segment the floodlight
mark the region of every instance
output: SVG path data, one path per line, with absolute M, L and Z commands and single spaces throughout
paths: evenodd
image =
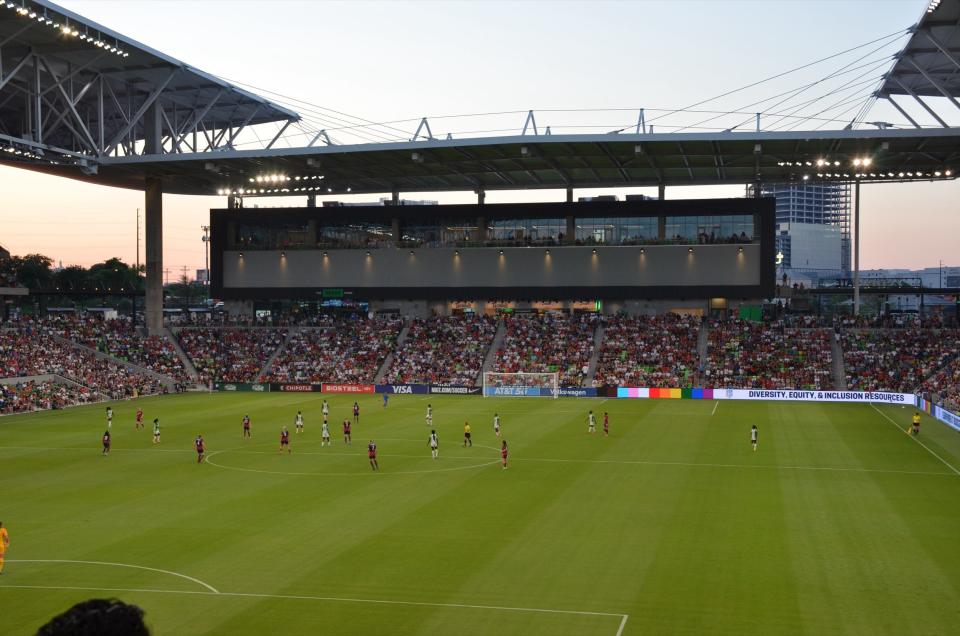
M 823 166 L 825 163 L 826 162 L 822 159 L 818 159 L 816 160 L 816 164 L 819 168 L 819 166 Z

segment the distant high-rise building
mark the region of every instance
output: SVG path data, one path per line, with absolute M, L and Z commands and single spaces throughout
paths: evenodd
M 851 267 L 851 196 L 849 184 L 834 183 L 816 184 L 781 183 L 761 186 L 761 196 L 773 196 L 776 200 L 776 249 L 783 254 L 782 266 L 787 270 L 834 271 L 850 272 Z

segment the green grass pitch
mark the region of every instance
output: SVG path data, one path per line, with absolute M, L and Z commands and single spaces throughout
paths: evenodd
M 143 606 L 153 634 L 418 634 L 629 635 L 650 634 L 957 634 L 960 621 L 960 436 L 926 416 L 917 441 L 904 433 L 913 410 L 865 405 L 661 400 L 504 399 L 394 396 L 385 410 L 378 395 L 360 397 L 362 413 L 351 448 L 343 445 L 340 425 L 354 396 L 331 397 L 333 447 L 320 448 L 320 396 L 285 394 L 194 394 L 116 403 L 110 457 L 100 456 L 104 406 L 0 418 L 0 516 L 12 540 L 0 586 L 0 634 L 31 634 L 51 616 L 88 597 L 116 597 Z M 499 411 L 511 452 L 509 470 L 501 470 L 491 419 Z M 587 409 L 611 413 L 611 437 L 586 434 Z M 441 442 L 439 460 L 430 459 L 424 415 L 429 399 Z M 378 442 L 382 472 L 373 474 L 364 446 L 370 438 Z M 206 439 L 210 462 L 197 465 L 192 440 L 200 432 Z M 280 427 L 291 428 L 293 454 L 278 454 Z M 242 440 L 240 419 L 247 412 L 253 420 L 253 440 Z M 149 422 L 160 416 L 163 443 L 153 447 Z M 461 447 L 464 420 L 474 426 L 474 447 Z M 298 437 L 292 427 L 297 408 L 305 413 L 306 432 Z M 760 426 L 759 450 L 750 451 L 749 426 Z M 144 408 L 147 430 L 134 430 L 134 410 Z

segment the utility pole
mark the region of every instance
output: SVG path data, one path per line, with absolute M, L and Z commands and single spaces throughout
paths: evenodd
M 168 285 L 169 283 L 169 275 L 172 271 L 168 268 L 164 268 L 163 272 L 164 276 L 164 285 Z
M 203 240 L 205 249 L 205 286 L 209 287 L 210 283 L 209 256 L 209 234 L 210 226 L 205 225 L 201 227 L 204 232 Z
M 182 279 L 184 280 L 188 280 L 188 278 L 187 274 L 189 270 L 189 266 L 183 265 L 185 266 L 181 266 Z
M 139 239 L 140 237 L 140 212 L 138 207 L 136 211 L 136 271 L 139 277 L 140 261 L 139 245 L 140 243 Z

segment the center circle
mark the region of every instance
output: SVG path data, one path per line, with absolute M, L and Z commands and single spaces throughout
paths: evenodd
M 277 448 L 270 442 L 260 442 L 209 452 L 204 461 L 214 467 L 228 470 L 264 474 L 299 476 L 352 477 L 365 474 L 385 474 L 402 475 L 436 473 L 479 469 L 501 462 L 498 456 L 488 460 L 462 455 L 446 456 L 442 445 L 440 459 L 432 459 L 429 450 L 423 440 L 406 438 L 379 438 L 377 442 L 381 471 L 368 470 L 366 443 L 360 441 L 354 446 L 348 446 L 336 441 L 333 446 L 319 447 L 316 441 L 294 443 L 291 455 L 295 457 L 320 457 L 337 458 L 352 457 L 356 466 L 356 470 L 282 470 L 273 466 L 259 467 L 239 466 L 221 462 L 219 458 L 229 456 L 256 455 L 261 463 L 268 456 L 275 456 L 278 462 L 287 459 L 288 453 L 274 450 L 250 450 L 254 448 Z M 401 458 L 402 463 L 409 464 L 411 459 L 424 464 L 439 465 L 431 468 L 390 470 L 390 458 Z M 499 449 L 474 443 L 474 448 L 485 449 L 498 453 Z M 311 450 L 297 450 L 305 446 Z M 451 466 L 450 462 L 458 462 Z

